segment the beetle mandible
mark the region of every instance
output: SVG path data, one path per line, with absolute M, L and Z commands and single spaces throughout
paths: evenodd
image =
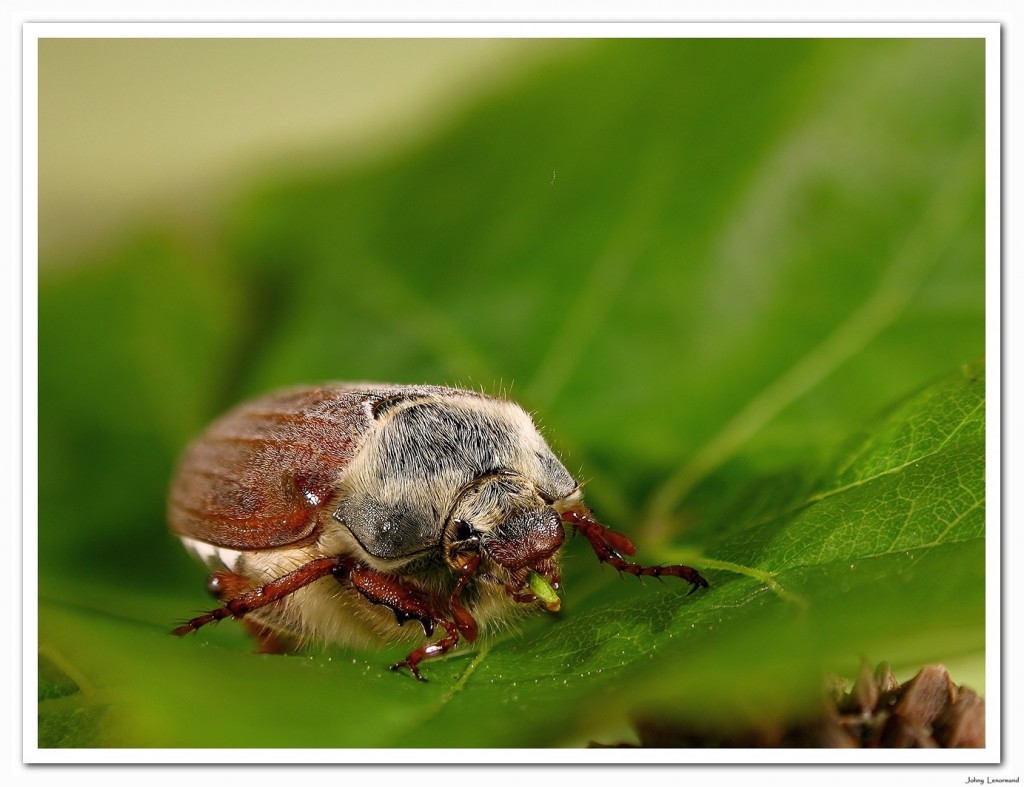
M 401 638 L 422 644 L 391 669 L 407 668 L 421 681 L 420 662 L 441 655 L 520 611 L 560 609 L 559 557 L 567 525 L 586 538 L 599 560 L 633 576 L 678 577 L 696 588 L 709 584 L 695 569 L 683 565 L 643 566 L 625 560 L 636 552 L 629 538 L 602 525 L 583 503 L 581 489 L 541 436 L 529 415 L 513 402 L 453 387 L 364 384 L 296 388 L 260 397 L 227 413 L 186 449 L 177 469 L 169 497 L 169 524 L 188 549 L 211 570 L 207 586 L 223 605 L 181 625 L 172 632 L 180 636 L 226 617 L 239 618 L 266 652 L 290 650 L 311 639 L 347 645 L 385 644 Z M 403 625 L 412 619 L 420 624 L 423 634 Z M 436 628 L 444 631 L 436 641 L 429 641 Z

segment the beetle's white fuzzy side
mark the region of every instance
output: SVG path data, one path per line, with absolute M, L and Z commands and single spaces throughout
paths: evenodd
M 179 536 L 182 542 L 188 552 L 211 571 L 227 570 L 235 573 L 237 564 L 245 553 L 240 551 L 214 545 L 207 542 L 185 536 Z
M 423 629 L 414 620 L 398 627 L 394 613 L 384 606 L 374 605 L 331 577 L 317 580 L 269 606 L 249 613 L 248 618 L 300 644 L 329 643 L 358 648 L 377 647 L 403 642 L 414 643 L 424 640 Z M 325 555 L 353 554 L 359 545 L 336 523 L 325 538 L 307 546 L 285 549 L 250 551 L 230 550 L 183 537 L 182 541 L 191 553 L 211 571 L 230 571 L 248 579 L 254 587 L 265 584 Z M 499 585 L 485 585 L 478 596 L 466 606 L 479 623 L 483 637 L 510 626 L 514 620 L 532 611 L 528 606 L 510 603 L 507 595 Z M 443 595 L 451 590 L 420 575 L 405 578 L 423 592 Z M 348 541 L 347 547 L 339 549 L 339 544 Z M 379 569 L 382 561 L 373 561 Z

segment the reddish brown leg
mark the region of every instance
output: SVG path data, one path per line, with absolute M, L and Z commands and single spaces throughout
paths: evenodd
M 689 582 L 692 586 L 691 593 L 701 587 L 708 587 L 707 581 L 693 568 L 683 565 L 657 566 L 646 567 L 625 561 L 622 554 L 631 555 L 635 554 L 635 546 L 627 537 L 608 528 L 595 520 L 586 509 L 574 508 L 562 512 L 562 519 L 570 524 L 587 538 L 599 561 L 610 565 L 621 573 L 628 573 L 638 577 L 651 576 L 658 578 L 665 576 L 673 576 Z
M 461 574 L 448 603 L 453 620 L 448 620 L 431 605 L 421 594 L 396 577 L 382 573 L 361 564 L 354 565 L 348 571 L 345 579 L 371 602 L 388 606 L 395 614 L 400 625 L 406 621 L 414 618 L 420 621 L 427 635 L 431 634 L 437 624 L 447 632 L 442 638 L 410 653 L 404 660 L 393 665 L 393 671 L 407 666 L 418 680 L 425 680 L 417 667 L 424 659 L 439 656 L 456 646 L 460 637 L 470 641 L 476 641 L 478 631 L 476 622 L 461 603 L 461 593 L 480 562 L 480 555 L 472 555 L 462 565 Z
M 481 556 L 477 554 L 472 554 L 465 557 L 460 563 L 460 576 L 449 600 L 449 604 L 455 624 L 464 638 L 471 642 L 477 640 L 478 630 L 476 622 L 461 603 L 461 595 L 466 585 L 473 575 L 481 562 Z
M 340 567 L 338 559 L 326 557 L 314 560 L 260 587 L 254 588 L 227 599 L 222 607 L 192 619 L 172 631 L 173 635 L 182 636 L 205 625 L 229 617 L 240 619 L 247 613 L 272 603 L 319 579 L 335 573 Z M 219 593 L 216 583 L 217 578 L 238 577 L 228 572 L 219 572 L 211 576 L 208 585 L 215 593 Z
M 450 622 L 444 619 L 437 620 L 445 628 L 446 634 L 442 639 L 413 651 L 402 661 L 391 666 L 394 671 L 407 666 L 418 680 L 424 680 L 418 669 L 419 663 L 424 659 L 439 656 L 456 646 L 460 635 L 471 642 L 477 640 L 478 630 L 476 622 L 461 603 L 461 593 L 480 563 L 480 554 L 468 556 L 461 564 L 461 574 L 449 600 L 449 605 L 455 622 Z
M 255 641 L 255 652 L 262 654 L 283 654 L 295 652 L 298 646 L 295 640 L 248 618 L 243 618 L 240 622 L 253 637 Z
M 293 652 L 297 646 L 295 640 L 249 618 L 242 618 L 241 623 L 256 641 L 255 649 L 256 653 L 277 654 Z M 219 601 L 226 602 L 253 589 L 254 585 L 242 575 L 228 571 L 217 571 L 209 575 L 207 582 L 207 590 Z
M 408 666 L 418 680 L 424 680 L 417 666 L 423 659 L 440 655 L 453 648 L 461 637 L 469 641 L 475 641 L 478 631 L 476 622 L 461 603 L 461 593 L 481 561 L 479 555 L 471 555 L 463 562 L 461 574 L 448 603 L 453 620 L 449 621 L 418 592 L 396 577 L 382 573 L 353 560 L 327 557 L 314 560 L 275 580 L 255 588 L 243 577 L 232 572 L 214 572 L 206 583 L 211 592 L 223 600 L 224 606 L 192 619 L 173 630 L 173 634 L 180 636 L 227 617 L 239 619 L 248 613 L 279 600 L 320 578 L 333 575 L 342 583 L 350 585 L 372 603 L 385 605 L 393 611 L 400 626 L 413 618 L 420 622 L 427 636 L 433 633 L 436 624 L 444 627 L 446 634 L 441 639 L 415 651 L 391 669 Z M 261 652 L 279 652 L 289 646 L 272 632 L 255 622 L 243 621 L 256 637 Z
M 229 571 L 217 571 L 210 574 L 207 579 L 206 588 L 209 593 L 220 602 L 225 602 L 234 597 L 239 596 L 254 588 L 253 584 L 242 575 Z
M 419 663 L 427 658 L 440 656 L 457 645 L 459 638 L 459 632 L 455 624 L 444 619 L 437 620 L 446 629 L 446 635 L 437 641 L 422 647 L 412 652 L 403 660 L 392 665 L 391 669 L 396 671 L 404 667 L 408 667 L 417 680 L 426 681 L 418 669 Z

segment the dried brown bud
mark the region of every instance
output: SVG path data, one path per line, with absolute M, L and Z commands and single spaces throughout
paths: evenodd
M 945 708 L 933 722 L 933 733 L 935 738 L 942 746 L 950 748 L 983 748 L 985 744 L 985 701 L 970 689 L 961 687 L 955 702 Z
M 845 697 L 840 705 L 841 710 L 864 715 L 870 714 L 877 706 L 879 698 L 879 690 L 877 682 L 867 661 L 862 661 L 859 674 L 849 695 Z
M 883 728 L 879 745 L 885 748 L 934 748 L 938 745 L 927 733 L 922 727 L 915 725 L 900 716 L 892 715 L 888 720 Z
M 888 662 L 883 661 L 875 668 L 875 677 L 880 693 L 883 697 L 893 694 L 899 689 L 899 684 L 892 671 L 891 666 Z
M 925 667 L 910 681 L 903 687 L 899 699 L 893 709 L 893 714 L 900 717 L 914 726 L 923 727 L 935 720 L 945 707 L 955 701 L 956 691 L 947 669 L 941 665 L 930 665 Z
M 889 664 L 883 661 L 873 672 L 865 661 L 852 688 L 847 694 L 845 680 L 834 675 L 827 676 L 823 686 L 822 709 L 818 715 L 788 726 L 765 720 L 758 727 L 714 732 L 671 720 L 638 720 L 637 729 L 642 747 L 764 747 L 893 748 L 984 747 L 985 729 L 984 701 L 973 690 L 954 685 L 947 669 L 941 665 L 926 666 L 913 678 L 901 687 L 895 678 Z

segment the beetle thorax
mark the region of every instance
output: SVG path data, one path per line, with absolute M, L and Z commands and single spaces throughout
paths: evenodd
M 519 498 L 558 500 L 572 493 L 577 484 L 546 445 L 529 416 L 514 403 L 468 395 L 463 397 L 415 399 L 387 409 L 378 420 L 341 479 L 335 519 L 344 525 L 365 552 L 379 561 L 401 562 L 441 547 L 446 524 L 458 500 L 476 480 L 497 474 L 512 474 L 524 480 L 518 489 L 483 486 L 473 497 L 477 520 L 486 528 L 486 522 L 497 522 L 501 512 L 517 505 Z

